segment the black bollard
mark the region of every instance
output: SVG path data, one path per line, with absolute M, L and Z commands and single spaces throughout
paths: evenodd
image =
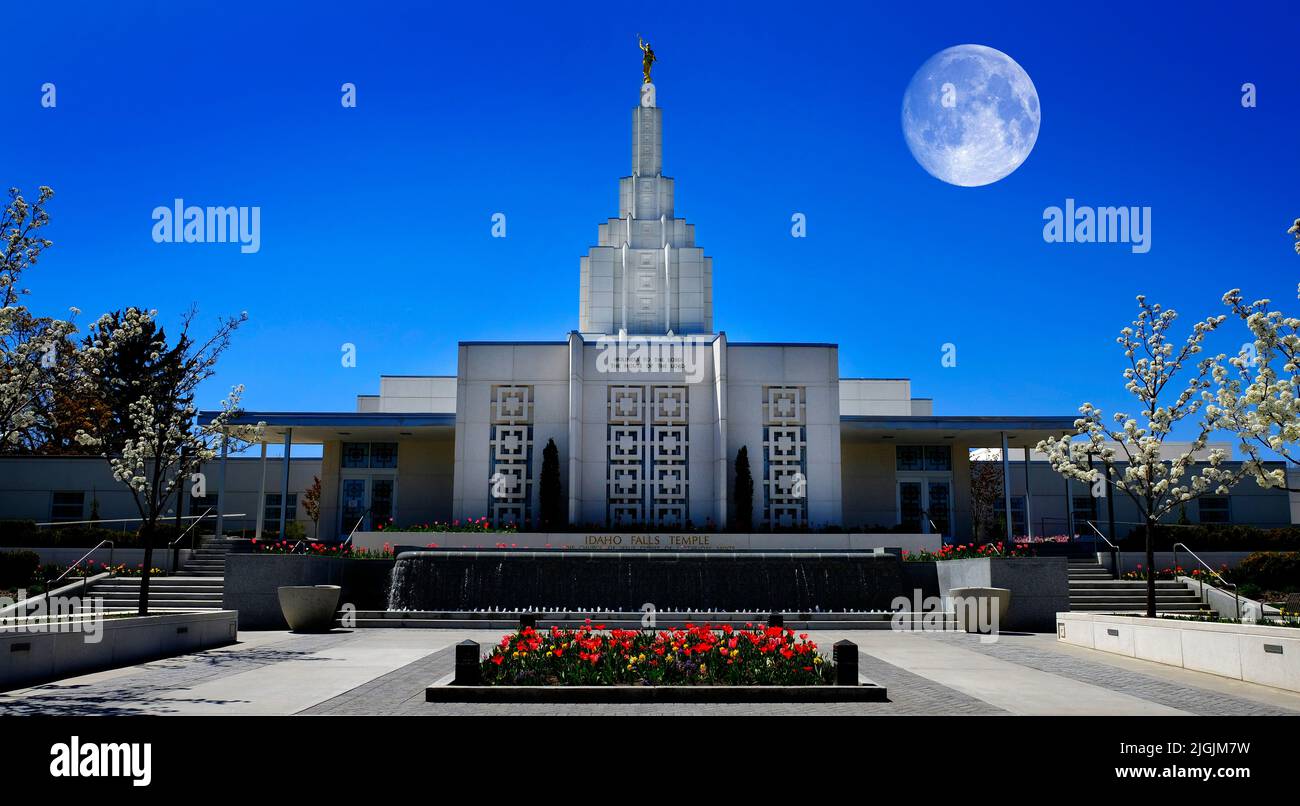
M 455 654 L 455 673 L 453 685 L 479 685 L 481 681 L 480 658 L 480 648 L 478 643 L 471 640 L 465 640 L 456 645 Z
M 534 612 L 525 612 L 520 615 L 519 625 L 521 631 L 525 628 L 531 628 L 535 630 L 537 628 L 538 614 Z
M 835 685 L 848 686 L 858 686 L 858 646 L 854 643 L 846 639 L 836 642 L 833 646 L 833 658 L 835 666 Z
M 784 627 L 784 617 L 782 613 L 776 612 L 769 613 L 768 624 L 769 627 Z

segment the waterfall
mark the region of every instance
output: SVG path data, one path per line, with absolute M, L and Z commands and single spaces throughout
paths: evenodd
M 399 611 L 469 611 L 492 608 L 511 610 L 546 607 L 576 610 L 597 605 L 613 610 L 636 613 L 648 602 L 658 610 L 780 611 L 885 610 L 903 590 L 901 562 L 897 556 L 864 552 L 710 552 L 527 550 L 424 550 L 399 553 L 392 575 L 388 609 Z

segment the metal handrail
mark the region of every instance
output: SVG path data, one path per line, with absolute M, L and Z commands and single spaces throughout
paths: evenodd
M 201 515 L 194 519 L 194 522 L 182 532 L 178 538 L 170 543 L 168 547 L 174 547 L 199 523 L 211 512 L 213 508 L 209 506 Z
M 1180 547 L 1189 554 L 1225 586 L 1231 588 L 1234 596 L 1236 618 L 1239 622 L 1241 618 L 1240 596 L 1236 584 L 1228 582 L 1219 572 L 1215 570 L 1183 543 L 1174 543 L 1173 548 L 1173 562 L 1176 570 L 1178 566 L 1178 552 Z M 1201 597 L 1204 602 L 1204 580 L 1201 580 Z M 1153 569 L 1148 569 L 1148 573 L 1154 573 Z
M 363 513 L 345 539 L 340 543 L 340 547 L 347 545 L 351 542 L 355 533 L 365 519 L 371 512 L 371 511 L 368 507 Z
M 1119 547 L 1114 543 L 1104 534 L 1099 530 L 1093 521 L 1085 519 L 1084 522 L 1099 537 L 1110 547 L 1112 558 L 1112 574 L 1115 580 L 1120 579 L 1122 572 L 1122 553 Z
M 45 593 L 47 595 L 54 590 L 56 585 L 96 551 L 106 544 L 110 547 L 109 558 L 109 565 L 111 569 L 113 557 L 114 542 L 106 539 L 97 544 L 84 555 L 71 565 L 61 574 L 52 581 L 47 581 Z M 85 569 L 81 569 L 83 570 L 82 582 L 84 587 L 85 581 L 89 575 L 85 573 Z
M 1101 537 L 1104 542 L 1112 549 L 1116 551 L 1120 550 L 1118 546 L 1112 542 L 1098 529 L 1093 521 L 1089 520 L 1083 521 L 1090 527 L 1097 536 Z

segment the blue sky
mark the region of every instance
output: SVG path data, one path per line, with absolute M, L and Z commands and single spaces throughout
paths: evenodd
M 48 314 L 79 306 L 85 319 L 130 304 L 157 308 L 168 323 L 196 303 L 203 323 L 247 309 L 249 315 L 203 405 L 214 405 L 229 384 L 243 382 L 248 409 L 352 410 L 356 393 L 377 393 L 379 374 L 453 374 L 458 339 L 560 339 L 577 324 L 578 259 L 596 239 L 596 224 L 617 212 L 617 178 L 629 172 L 629 125 L 640 79 L 639 31 L 656 47 L 658 102 L 665 109 L 666 173 L 677 179 L 677 214 L 695 224 L 697 241 L 714 260 L 715 323 L 734 341 L 838 341 L 843 377 L 908 377 L 939 414 L 1072 414 L 1085 398 L 1109 410 L 1124 400 L 1115 332 L 1131 320 L 1140 291 L 1192 318 L 1221 312 L 1220 295 L 1232 286 L 1300 308 L 1294 299 L 1300 264 L 1285 230 L 1300 211 L 1298 54 L 1285 6 L 1177 11 L 1095 2 L 1062 19 L 1065 6 L 925 3 L 887 9 L 815 4 L 489 4 L 184 3 L 54 4 L 7 9 L 11 27 L 0 130 L 0 180 L 34 195 L 37 184 L 54 186 L 52 249 L 27 279 L 33 308 Z M 932 53 L 965 42 L 1002 49 L 1029 72 L 1042 102 L 1038 144 L 1021 169 L 989 187 L 960 189 L 932 178 L 911 158 L 900 129 L 901 97 L 914 72 Z M 260 205 L 262 250 L 247 256 L 230 244 L 154 244 L 150 211 L 179 197 L 195 205 Z M 1152 249 L 1138 256 L 1121 244 L 1048 244 L 1042 239 L 1043 209 L 1071 197 L 1087 205 L 1151 206 Z M 1236 352 L 1244 332 L 1233 325 L 1211 347 Z M 507 213 L 508 238 L 490 238 L 492 213 Z M 339 105 L 341 83 L 357 84 L 357 109 Z M 791 213 L 807 215 L 808 238 L 790 237 Z M 357 368 L 340 366 L 342 343 L 357 344 Z M 57 108 L 39 105 L 44 82 L 57 85 Z M 1258 107 L 1240 105 L 1243 82 L 1257 85 Z M 957 367 L 940 366 L 945 342 L 957 345 Z

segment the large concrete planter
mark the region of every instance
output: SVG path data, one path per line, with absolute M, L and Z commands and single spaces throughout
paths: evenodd
M 315 585 L 313 586 L 282 586 L 277 589 L 278 597 L 282 613 L 290 629 L 296 632 L 327 632 L 333 625 L 342 588 L 337 585 Z
M 337 585 L 342 588 L 339 602 L 353 605 L 359 610 L 383 610 L 387 607 L 389 579 L 393 565 L 393 560 L 365 559 L 349 559 L 278 554 L 238 553 L 227 556 L 222 607 L 239 612 L 239 629 L 244 630 L 284 629 L 288 627 L 280 605 L 278 589 L 285 586 Z
M 998 588 L 1010 590 L 1010 605 L 999 625 L 1000 629 L 1047 632 L 1055 629 L 1056 613 L 1069 610 L 1069 587 L 1066 557 L 983 558 L 939 561 L 934 563 L 939 593 L 943 595 L 956 588 Z
M 1004 588 L 978 587 L 951 588 L 947 595 L 954 601 L 957 626 L 969 633 L 988 633 L 1000 630 L 1007 617 L 1011 601 L 1011 590 Z M 995 621 L 989 617 L 996 610 L 997 616 Z

